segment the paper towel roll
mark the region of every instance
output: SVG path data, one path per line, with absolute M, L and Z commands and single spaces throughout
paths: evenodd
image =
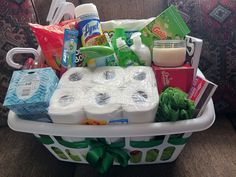
M 87 92 L 85 99 L 85 104 L 84 109 L 86 114 L 87 120 L 88 121 L 84 123 L 86 124 L 103 125 L 110 124 L 114 124 L 127 123 L 127 120 L 124 120 L 122 116 L 121 102 L 121 98 L 122 98 L 120 90 L 116 89 L 108 89 L 107 87 L 103 87 L 99 86 L 101 87 L 95 87 Z
M 147 83 L 152 85 L 151 86 L 157 87 L 156 86 L 156 82 L 155 75 L 151 67 L 145 66 L 131 66 L 125 69 L 125 77 L 126 85 L 131 83 L 134 84 L 138 84 L 138 85 L 142 84 L 147 85 Z
M 103 84 L 107 85 L 111 85 L 116 86 L 118 87 L 123 85 L 124 77 L 124 69 L 120 67 L 112 67 L 106 66 L 108 67 L 100 67 L 98 68 L 94 71 L 92 81 L 95 83 L 103 85 Z
M 127 118 L 129 123 L 145 123 L 154 122 L 158 106 L 159 100 L 159 95 L 156 87 L 146 87 L 134 85 L 131 85 L 123 90 L 124 100 L 122 105 L 124 118 Z
M 85 120 L 85 114 L 83 108 L 83 97 L 84 93 L 82 89 L 80 88 L 72 89 L 74 88 L 61 88 L 56 90 L 51 98 L 49 107 L 48 112 L 53 122 L 53 123 L 72 124 L 77 124 L 82 123 L 83 120 Z
M 69 87 L 73 86 L 77 87 L 78 86 L 89 85 L 91 82 L 92 75 L 91 71 L 87 68 L 81 67 L 73 67 L 75 68 L 71 68 L 64 73 L 59 82 L 59 87 Z

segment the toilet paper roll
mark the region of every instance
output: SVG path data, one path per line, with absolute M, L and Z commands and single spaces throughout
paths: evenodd
M 59 87 L 69 87 L 73 86 L 75 87 L 79 86 L 88 85 L 91 83 L 92 73 L 88 68 L 82 67 L 73 67 L 75 68 L 71 68 L 64 73 L 59 82 Z
M 82 123 L 83 120 L 85 120 L 85 114 L 83 109 L 84 97 L 83 99 L 84 91 L 79 87 L 75 89 L 71 88 L 61 88 L 56 90 L 51 98 L 49 106 L 48 113 L 52 119 L 53 123 L 70 124 L 78 124 Z
M 112 67 L 106 66 L 108 67 L 100 67 L 98 68 L 94 71 L 92 81 L 95 83 L 103 85 L 103 84 L 107 85 L 111 85 L 119 87 L 123 85 L 124 77 L 124 69 L 120 67 Z
M 154 122 L 158 106 L 159 100 L 159 95 L 156 87 L 146 87 L 133 85 L 131 86 L 130 84 L 130 87 L 124 89 L 123 92 L 124 97 L 124 101 L 122 105 L 124 118 L 127 118 L 129 123 L 145 123 Z
M 156 86 L 156 82 L 155 75 L 151 67 L 145 66 L 131 66 L 125 69 L 125 75 L 126 85 L 132 83 L 130 84 L 135 84 L 139 85 L 142 84 L 146 85 L 147 83 L 152 85 L 151 86 L 157 87 Z
M 122 115 L 121 102 L 122 96 L 120 90 L 116 89 L 110 89 L 103 87 L 94 87 L 94 88 L 88 91 L 86 95 L 84 109 L 86 114 L 87 120 L 85 123 L 86 124 L 98 125 L 115 124 L 127 123 L 127 120 L 124 120 Z

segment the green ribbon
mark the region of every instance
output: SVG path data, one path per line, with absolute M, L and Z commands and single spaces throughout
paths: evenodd
M 101 173 L 104 174 L 112 165 L 115 159 L 116 160 L 117 160 L 119 164 L 123 167 L 126 167 L 130 158 L 128 153 L 123 149 L 123 144 L 113 143 L 115 144 L 107 144 L 106 140 L 104 139 L 99 139 L 95 140 L 91 140 L 90 139 L 89 144 L 91 148 L 88 152 L 86 156 L 86 160 Z

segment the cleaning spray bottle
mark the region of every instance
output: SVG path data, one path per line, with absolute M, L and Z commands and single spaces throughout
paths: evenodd
M 121 37 L 125 42 L 126 40 L 125 30 L 122 28 L 115 28 L 114 31 L 114 33 L 112 37 L 111 42 L 115 52 L 117 53 L 117 49 L 118 51 L 117 47 L 116 40 Z
M 117 49 L 118 49 L 117 55 L 119 62 L 119 66 L 123 67 L 134 66 L 139 66 L 140 64 L 139 58 L 138 57 L 127 45 L 125 41 L 125 39 L 124 41 L 121 37 L 116 40 Z
M 151 53 L 148 47 L 142 43 L 141 38 L 141 34 L 140 32 L 136 32 L 131 35 L 131 39 L 133 40 L 133 44 L 130 48 L 139 58 L 140 61 L 144 63 L 145 66 L 151 66 Z

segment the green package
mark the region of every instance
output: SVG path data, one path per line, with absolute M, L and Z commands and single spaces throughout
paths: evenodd
M 146 45 L 151 49 L 153 48 L 154 39 L 155 40 L 164 40 L 183 39 L 190 31 L 180 14 L 175 6 L 172 5 L 164 11 L 151 22 L 140 31 L 142 34 L 142 42 Z

